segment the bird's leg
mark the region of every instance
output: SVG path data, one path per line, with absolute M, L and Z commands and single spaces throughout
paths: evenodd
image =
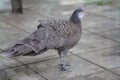
M 61 70 L 64 71 L 69 71 L 70 69 L 70 65 L 67 58 L 67 54 L 68 50 L 59 50 L 58 53 L 60 58 L 60 62 Z

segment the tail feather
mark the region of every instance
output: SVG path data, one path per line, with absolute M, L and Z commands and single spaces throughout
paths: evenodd
M 38 53 L 39 51 L 45 48 L 45 44 L 36 39 L 35 39 L 26 38 L 22 40 L 18 43 L 21 44 L 22 44 L 26 46 L 31 48 L 34 52 Z
M 47 49 L 44 49 L 42 50 L 37 53 L 36 53 L 33 51 L 32 51 L 29 53 L 22 55 L 25 56 L 35 56 L 43 53 L 47 51 Z

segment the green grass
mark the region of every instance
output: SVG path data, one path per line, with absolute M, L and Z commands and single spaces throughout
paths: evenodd
M 0 15 L 2 13 L 5 13 L 5 11 L 0 11 Z
M 99 1 L 87 2 L 86 5 L 89 5 L 94 4 L 100 6 L 107 5 L 111 5 L 113 3 L 112 0 L 101 0 Z
M 10 12 L 10 10 L 0 10 L 0 14 L 3 14 L 7 12 Z

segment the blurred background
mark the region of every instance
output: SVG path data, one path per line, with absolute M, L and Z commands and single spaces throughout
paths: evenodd
M 14 44 L 19 40 L 29 35 L 34 31 L 37 29 L 36 25 L 41 24 L 37 21 L 39 20 L 52 18 L 63 19 L 69 19 L 70 16 L 75 9 L 81 7 L 86 10 L 88 14 L 83 20 L 83 33 L 81 39 L 77 45 L 72 49 L 69 52 L 70 57 L 69 55 L 70 62 L 72 66 L 72 72 L 68 72 L 62 73 L 58 70 L 58 56 L 56 51 L 52 50 L 47 51 L 46 54 L 43 54 L 38 56 L 30 57 L 26 56 L 26 57 L 21 56 L 14 58 L 6 58 L 0 57 L 0 80 L 45 80 L 46 77 L 49 80 L 120 80 L 120 0 L 22 0 L 23 10 L 23 14 L 16 13 L 12 13 L 11 8 L 11 0 L 0 0 L 0 51 Z

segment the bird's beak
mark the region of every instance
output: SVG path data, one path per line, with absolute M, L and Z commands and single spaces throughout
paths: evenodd
M 85 11 L 83 11 L 81 12 L 85 15 L 87 15 L 89 14 Z

